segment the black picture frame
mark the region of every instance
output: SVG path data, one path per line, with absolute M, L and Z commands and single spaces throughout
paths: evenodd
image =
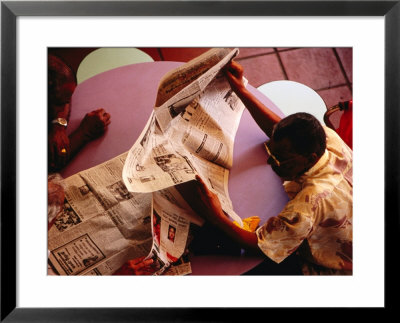
M 265 317 L 264 309 L 216 308 L 81 308 L 17 308 L 16 273 L 16 164 L 17 160 L 16 151 L 16 54 L 16 20 L 18 16 L 384 16 L 385 24 L 385 182 L 385 309 L 392 309 L 395 305 L 390 301 L 391 289 L 398 285 L 398 274 L 392 276 L 390 271 L 394 266 L 391 255 L 398 255 L 398 251 L 390 252 L 391 244 L 399 245 L 395 239 L 399 236 L 399 141 L 400 81 L 400 1 L 384 1 L 120 1 L 62 1 L 2 1 L 1 6 L 1 321 L 10 322 L 84 322 L 88 321 L 105 322 L 149 321 L 153 322 L 226 321 L 232 322 L 250 314 L 242 311 L 252 311 L 251 317 Z M 373 159 L 370 166 L 373 173 Z M 395 241 L 388 241 L 392 236 Z M 248 295 L 251 299 L 251 289 Z

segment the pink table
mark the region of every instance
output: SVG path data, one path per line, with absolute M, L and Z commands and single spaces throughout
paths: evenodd
M 183 64 L 179 62 L 150 62 L 130 65 L 114 69 L 97 75 L 83 82 L 76 88 L 72 100 L 72 109 L 68 131 L 74 130 L 86 113 L 101 107 L 110 113 L 112 121 L 106 134 L 102 137 L 88 144 L 70 163 L 61 173 L 63 177 L 67 177 L 80 171 L 97 165 L 129 150 L 141 132 L 152 111 L 156 96 L 159 81 L 166 72 Z M 258 127 L 246 109 L 242 117 L 235 140 L 233 164 L 230 175 L 229 184 L 229 192 L 236 212 L 243 218 L 258 215 L 263 223 L 270 217 L 278 214 L 288 200 L 281 184 L 281 180 L 266 163 L 267 157 L 263 147 L 266 136 Z M 196 256 L 191 259 L 193 275 L 238 275 L 252 268 L 262 261 L 261 257 L 240 256 Z M 279 115 L 283 116 L 282 112 L 264 95 L 249 85 L 250 91 L 262 102 L 268 106 Z

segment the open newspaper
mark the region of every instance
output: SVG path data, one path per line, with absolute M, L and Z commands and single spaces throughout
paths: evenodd
M 189 244 L 192 238 L 192 227 L 203 225 L 203 219 L 196 215 L 174 186 L 192 180 L 199 174 L 211 190 L 218 195 L 224 211 L 234 220 L 241 224 L 241 219 L 234 213 L 228 190 L 228 177 L 232 162 L 234 139 L 244 107 L 242 103 L 231 89 L 221 69 L 238 53 L 238 49 L 212 49 L 199 57 L 166 74 L 160 82 L 155 107 L 143 131 L 130 151 L 99 165 L 65 179 L 65 201 L 64 210 L 56 219 L 48 234 L 49 263 L 56 273 L 63 275 L 112 275 L 129 260 L 144 257 L 154 259 L 149 272 L 155 275 L 184 275 L 192 272 L 187 257 Z
M 49 261 L 55 272 L 61 275 L 110 275 L 123 265 L 127 260 L 147 255 L 152 245 L 151 224 L 152 195 L 147 193 L 132 193 L 128 191 L 122 180 L 122 170 L 127 152 L 104 163 L 69 177 L 65 179 L 65 203 L 62 213 L 58 215 L 48 234 Z
M 151 228 L 152 205 L 153 201 L 152 193 L 134 193 L 128 191 L 122 180 L 122 170 L 128 152 L 126 152 L 106 162 L 64 179 L 65 200 L 62 212 L 58 214 L 48 233 L 48 244 L 50 269 L 48 274 L 69 275 L 112 275 L 129 260 L 149 255 L 154 239 L 160 239 L 160 235 L 157 229 L 157 221 L 154 221 L 154 229 Z M 188 260 L 187 248 L 166 272 L 165 264 L 153 254 L 154 262 L 151 268 L 155 274 L 162 267 L 165 275 L 183 275 L 191 273 L 191 268 Z M 176 200 L 176 204 L 188 208 L 186 202 L 182 200 Z M 176 236 L 176 247 L 182 241 L 182 237 Z M 174 196 L 170 194 L 166 197 L 174 201 Z M 183 224 L 179 223 L 175 226 L 181 228 Z M 178 252 L 171 251 L 171 255 Z
M 210 190 L 217 195 L 225 212 L 234 220 L 242 224 L 240 217 L 234 212 L 228 189 L 229 170 L 232 166 L 234 138 L 238 128 L 244 105 L 232 90 L 222 69 L 230 60 L 238 54 L 238 49 L 215 48 L 165 75 L 159 85 L 155 108 L 143 131 L 129 152 L 123 168 L 123 181 L 130 192 L 140 193 L 153 192 L 152 214 L 153 245 L 149 256 L 161 264 L 153 274 L 160 274 L 184 254 L 191 223 L 202 225 L 202 220 L 191 209 L 176 190 L 175 185 L 194 180 L 197 173 L 202 178 Z

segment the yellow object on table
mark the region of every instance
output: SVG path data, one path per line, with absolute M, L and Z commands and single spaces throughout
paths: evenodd
M 240 227 L 245 230 L 250 232 L 254 232 L 257 228 L 259 224 L 260 220 L 261 219 L 257 216 L 254 216 L 250 217 L 243 219 L 243 227 L 239 226 L 241 225 L 235 221 L 233 223 L 239 227 Z

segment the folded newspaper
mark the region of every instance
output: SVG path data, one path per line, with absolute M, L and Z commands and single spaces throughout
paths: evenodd
M 61 275 L 109 275 L 115 273 L 126 261 L 147 255 L 146 259 L 153 259 L 151 275 L 182 275 L 191 273 L 190 264 L 187 259 L 188 246 L 192 238 L 190 229 L 194 225 L 201 226 L 204 221 L 189 207 L 174 185 L 194 180 L 197 173 L 218 197 L 225 212 L 235 221 L 242 225 L 240 217 L 234 212 L 228 189 L 229 170 L 232 166 L 234 138 L 237 131 L 244 106 L 231 88 L 222 69 L 238 53 L 238 49 L 215 48 L 165 75 L 160 82 L 154 109 L 142 133 L 129 151 L 105 163 L 72 176 L 66 179 L 66 202 L 62 216 L 58 217 L 49 232 L 49 261 L 53 269 Z

